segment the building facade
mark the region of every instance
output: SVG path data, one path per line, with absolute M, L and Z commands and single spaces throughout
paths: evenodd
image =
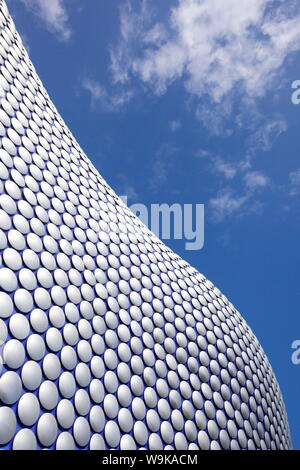
M 27 55 L 5 3 L 0 0 L 0 333 L 2 361 L 0 365 L 0 449 L 289 449 L 291 443 L 284 403 L 272 369 L 258 341 L 240 314 L 216 286 L 167 247 L 136 218 L 103 179 L 79 146 L 52 103 Z

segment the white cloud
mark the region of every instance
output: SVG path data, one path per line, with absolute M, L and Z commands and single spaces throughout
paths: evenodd
M 63 0 L 21 0 L 25 5 L 29 9 L 33 12 L 46 24 L 47 28 L 50 32 L 55 34 L 60 39 L 65 41 L 69 39 L 71 35 L 71 30 L 68 21 L 68 15 L 66 10 L 64 6 Z
M 215 222 L 221 222 L 227 217 L 234 215 L 244 215 L 250 213 L 260 213 L 263 206 L 262 202 L 258 200 L 256 196 L 265 188 L 270 185 L 270 181 L 268 177 L 261 172 L 257 171 L 249 171 L 244 176 L 244 181 L 245 183 L 244 188 L 240 191 L 234 190 L 231 188 L 225 188 L 220 191 L 215 198 L 213 198 L 209 201 L 212 217 Z M 229 173 L 228 179 L 234 176 Z M 299 172 L 299 186 L 300 184 L 300 170 Z
M 98 82 L 89 78 L 84 78 L 81 84 L 82 88 L 90 93 L 91 101 L 91 106 L 94 110 L 97 106 L 99 104 L 108 111 L 116 111 L 126 103 L 129 102 L 132 97 L 132 92 L 130 89 L 121 87 L 120 89 L 116 90 L 111 94 L 109 94 L 106 88 L 105 88 Z
M 263 172 L 256 171 L 252 171 L 247 173 L 246 172 L 245 179 L 246 185 L 248 189 L 255 190 L 261 188 L 265 188 L 269 183 L 269 178 L 262 173 Z
M 233 179 L 237 172 L 237 168 L 232 164 L 226 162 L 222 159 L 218 157 L 214 159 L 214 162 L 213 167 L 215 171 L 223 176 L 228 180 Z
M 92 104 L 93 104 L 104 97 L 105 95 L 105 91 L 104 89 L 97 81 L 86 78 L 82 81 L 82 87 L 89 92 L 91 96 L 91 100 Z
M 227 216 L 231 216 L 234 213 L 244 208 L 245 204 L 249 198 L 248 195 L 240 196 L 234 194 L 234 192 L 229 189 L 221 191 L 216 197 L 211 199 L 209 203 L 210 205 L 213 217 L 216 222 L 220 222 L 224 220 Z
M 187 92 L 197 96 L 208 96 L 212 102 L 218 103 L 230 93 L 236 91 L 251 97 L 263 96 L 274 85 L 274 81 L 287 56 L 292 52 L 300 48 L 299 8 L 293 0 L 225 0 L 178 0 L 177 5 L 170 9 L 168 27 L 168 31 L 159 23 L 151 22 L 151 15 L 147 13 L 147 3 L 144 1 L 139 12 L 134 12 L 129 3 L 121 11 L 121 40 L 116 48 L 112 50 L 112 67 L 115 83 L 129 81 L 131 76 L 138 77 L 143 83 L 148 85 L 158 94 L 165 93 L 171 83 L 180 78 L 183 79 Z
M 264 206 L 263 202 L 254 197 L 257 188 L 246 189 L 242 195 L 230 188 L 225 188 L 218 193 L 217 196 L 209 201 L 210 213 L 213 221 L 218 223 L 223 221 L 226 217 L 230 217 L 234 216 L 239 217 L 247 215 L 251 213 L 254 214 L 261 214 L 263 210 Z
M 174 132 L 180 128 L 181 128 L 181 122 L 178 120 L 174 120 L 169 123 L 170 130 L 173 132 Z
M 274 141 L 283 133 L 287 130 L 287 123 L 282 119 L 274 119 L 266 122 L 262 125 L 259 128 L 252 136 L 249 143 L 250 145 L 250 152 L 254 153 L 256 150 L 269 151 L 272 147 Z
M 290 194 L 291 196 L 295 196 L 299 194 L 300 190 L 300 169 L 297 169 L 289 174 L 289 176 L 291 187 Z
M 196 158 L 202 159 L 206 159 L 210 157 L 211 155 L 211 154 L 208 150 L 202 149 L 198 149 L 200 150 L 197 150 L 194 154 Z
M 159 42 L 160 28 L 158 25 L 151 25 L 152 16 L 148 6 L 147 0 L 142 0 L 139 4 L 139 10 L 135 12 L 129 0 L 120 7 L 120 40 L 118 44 L 110 49 L 110 58 L 111 62 L 110 67 L 112 74 L 113 83 L 124 84 L 130 80 L 129 70 L 134 49 L 139 45 L 147 44 L 152 45 Z
M 209 202 L 214 219 L 218 222 L 228 216 L 260 211 L 263 206 L 257 197 L 265 189 L 271 187 L 271 180 L 260 171 L 255 171 L 254 158 L 259 153 L 269 151 L 277 138 L 288 129 L 286 120 L 281 115 L 270 116 L 260 111 L 259 100 L 269 92 L 280 88 L 285 63 L 292 53 L 300 50 L 300 3 L 292 0 L 176 0 L 167 11 L 167 17 L 156 20 L 152 2 L 130 0 L 120 10 L 120 41 L 110 50 L 111 60 L 112 84 L 137 88 L 159 95 L 166 93 L 175 82 L 181 83 L 185 90 L 187 109 L 194 110 L 196 117 L 211 134 L 223 137 L 229 137 L 240 131 L 242 153 L 239 159 L 233 163 L 223 156 L 213 156 L 205 151 L 198 152 L 196 156 L 207 158 L 210 171 L 222 176 L 222 189 Z M 164 182 L 172 159 L 154 158 L 153 188 Z M 239 192 L 225 185 L 234 178 L 239 180 Z M 169 123 L 170 130 L 177 130 L 176 120 Z

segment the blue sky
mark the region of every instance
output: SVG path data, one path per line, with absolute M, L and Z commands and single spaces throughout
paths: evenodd
M 300 252 L 299 248 L 300 142 L 299 135 L 300 107 L 291 103 L 292 82 L 300 78 L 300 3 L 293 0 L 228 0 L 224 2 L 220 0 L 182 0 L 158 2 L 137 1 L 29 0 L 7 0 L 8 5 L 33 62 L 51 98 L 90 159 L 118 194 L 128 194 L 130 203 L 174 203 L 205 204 L 205 245 L 201 251 L 185 251 L 185 241 L 177 240 L 167 242 L 172 248 L 215 283 L 242 313 L 261 342 L 272 364 L 284 395 L 295 448 L 300 448 L 300 367 L 291 363 L 291 343 L 300 337 Z

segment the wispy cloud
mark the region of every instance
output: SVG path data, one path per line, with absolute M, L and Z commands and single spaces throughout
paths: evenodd
M 156 42 L 160 40 L 159 35 L 159 28 L 151 24 L 152 17 L 147 0 L 143 0 L 138 3 L 138 8 L 135 10 L 130 1 L 126 1 L 120 8 L 120 39 L 116 45 L 110 48 L 110 61 L 111 59 L 110 69 L 114 83 L 124 84 L 130 80 L 130 64 L 138 45 L 158 43 Z M 156 30 L 156 34 L 152 33 Z
M 271 149 L 274 142 L 279 136 L 287 130 L 287 125 L 286 121 L 280 118 L 275 118 L 263 123 L 251 137 L 249 140 L 249 148 L 252 153 L 255 153 L 257 150 L 268 151 Z
M 128 201 L 133 202 L 131 201 L 136 201 L 138 197 L 138 193 L 133 185 L 125 174 L 119 174 L 117 177 L 119 181 L 119 189 L 118 191 L 119 195 L 126 196 Z
M 289 174 L 290 184 L 291 188 L 290 189 L 290 194 L 291 196 L 295 196 L 299 194 L 300 192 L 300 168 L 294 171 Z
M 109 93 L 106 88 L 101 85 L 98 81 L 88 78 L 84 78 L 81 83 L 82 88 L 90 93 L 91 105 L 92 109 L 96 109 L 99 105 L 108 111 L 115 111 L 119 109 L 126 103 L 128 103 L 132 97 L 132 91 L 128 88 L 124 89 L 114 90 L 114 93 Z
M 261 212 L 263 204 L 258 197 L 271 183 L 269 178 L 261 171 L 247 171 L 244 175 L 239 184 L 235 187 L 229 187 L 227 186 L 218 191 L 216 196 L 210 199 L 209 205 L 211 211 L 212 219 L 216 222 L 222 222 L 226 217 L 236 215 L 240 216 L 255 212 L 256 213 Z M 223 175 L 227 181 L 235 177 L 236 173 L 242 169 L 239 167 L 227 167 L 220 159 L 214 159 L 222 169 Z
M 70 38 L 71 34 L 71 29 L 69 24 L 69 20 L 67 12 L 65 8 L 63 0 L 21 0 L 24 5 L 44 22 L 47 28 L 50 32 L 55 34 L 60 40 L 66 41 Z
M 178 120 L 174 120 L 169 123 L 169 127 L 172 132 L 174 132 L 179 129 L 181 128 L 181 122 Z
M 266 188 L 272 188 L 271 179 L 256 168 L 256 155 L 270 151 L 275 141 L 288 128 L 286 119 L 278 114 L 268 115 L 261 111 L 258 103 L 267 103 L 261 100 L 269 92 L 279 88 L 286 61 L 296 51 L 300 51 L 300 4 L 292 0 L 205 0 L 177 0 L 164 14 L 165 18 L 157 19 L 153 2 L 145 0 L 128 0 L 120 7 L 120 38 L 110 49 L 110 66 L 112 90 L 121 90 L 119 106 L 129 102 L 138 90 L 158 96 L 166 93 L 175 81 L 182 85 L 188 110 L 192 110 L 199 122 L 215 136 L 233 138 L 235 132 L 240 132 L 241 152 L 239 156 L 226 156 L 226 150 L 218 155 L 212 155 L 206 151 L 199 152 L 197 157 L 205 157 L 207 168 L 214 173 L 222 184 L 209 203 L 215 219 L 219 221 L 228 215 L 246 213 L 261 207 L 258 197 Z M 167 152 L 154 155 L 151 189 L 156 191 L 166 180 L 175 152 Z M 97 87 L 93 103 L 108 103 L 111 99 L 108 93 Z M 175 119 L 169 122 L 169 129 L 173 132 L 179 129 L 181 122 Z
M 178 153 L 179 149 L 174 145 L 168 142 L 164 142 L 155 154 L 153 159 L 151 176 L 149 180 L 149 186 L 150 190 L 155 191 L 163 185 L 167 179 L 168 175 L 168 172 L 172 166 L 174 156 Z
M 232 217 L 234 216 L 239 217 L 251 214 L 261 214 L 263 210 L 264 206 L 263 200 L 256 197 L 256 192 L 264 187 L 259 185 L 257 187 L 254 182 L 252 187 L 245 188 L 241 192 L 230 188 L 225 188 L 219 191 L 216 196 L 209 201 L 210 212 L 213 222 L 219 223 L 228 217 Z
M 217 158 L 213 158 L 213 167 L 214 171 L 221 175 L 225 177 L 225 179 L 229 180 L 234 178 L 238 170 L 238 168 L 232 164 L 226 162 L 222 159 L 219 157 L 215 157 Z
M 106 95 L 105 89 L 96 81 L 91 79 L 85 78 L 82 82 L 82 88 L 86 90 L 90 93 L 91 101 L 91 105 L 94 106 L 98 101 L 103 99 Z
M 183 79 L 186 90 L 196 96 L 208 96 L 214 102 L 220 103 L 230 92 L 236 92 L 253 97 L 263 96 L 274 84 L 277 73 L 290 53 L 300 48 L 299 8 L 293 0 L 278 1 L 268 0 L 226 0 L 226 2 L 206 0 L 178 0 L 177 5 L 170 9 L 169 20 L 166 27 L 153 20 L 147 9 L 148 2 L 143 1 L 139 10 L 134 10 L 129 2 L 121 10 L 121 41 L 111 50 L 112 70 L 115 82 L 124 82 L 135 76 L 150 87 L 157 94 L 165 93 L 169 86 L 177 79 Z
M 226 217 L 230 216 L 244 208 L 247 201 L 248 201 L 249 197 L 248 195 L 240 196 L 235 193 L 230 189 L 226 189 L 219 192 L 216 197 L 211 199 L 209 203 L 211 210 L 212 216 L 215 222 L 219 222 L 223 221 Z
M 246 187 L 250 189 L 250 190 L 254 190 L 262 188 L 265 188 L 269 183 L 270 182 L 268 177 L 261 172 L 257 171 L 253 171 L 246 173 L 245 177 Z

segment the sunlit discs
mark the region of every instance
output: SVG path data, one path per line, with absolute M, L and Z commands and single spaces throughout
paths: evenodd
M 3 350 L 3 356 L 4 362 L 8 367 L 13 369 L 17 369 L 23 365 L 25 358 L 25 350 L 23 345 L 19 340 L 13 339 L 5 343 Z
M 22 369 L 21 375 L 22 381 L 25 387 L 26 388 L 31 391 L 35 390 L 39 387 L 42 380 L 42 372 L 40 366 L 37 362 L 33 361 L 27 361 L 24 365 Z
M 78 384 L 78 385 L 82 387 L 86 387 L 89 385 L 91 378 L 91 374 L 88 366 L 84 363 L 80 363 L 76 366 L 75 373 L 76 380 Z
M 11 155 L 15 155 L 17 151 L 15 146 L 13 142 L 7 138 L 5 136 L 2 140 L 2 144 L 4 149 Z
M 10 125 L 10 119 L 7 113 L 2 109 L 0 111 L 0 120 L 6 127 Z
M 49 312 L 49 318 L 52 325 L 57 328 L 62 328 L 65 323 L 65 316 L 63 311 L 60 307 L 56 306 L 52 306 Z
M 134 430 L 133 428 L 134 436 L 134 437 L 137 443 L 142 446 L 145 445 L 148 439 L 148 432 L 147 428 L 143 422 L 141 421 L 136 421 L 134 425 Z
M 38 422 L 37 429 L 37 435 L 39 440 L 42 445 L 42 446 L 49 447 L 55 442 L 57 436 L 58 428 L 57 423 L 55 418 L 52 414 L 48 413 L 44 413 L 40 418 Z
M 99 432 L 103 431 L 105 424 L 105 418 L 104 413 L 102 409 L 100 406 L 94 405 L 91 409 L 89 417 L 89 421 L 92 428 L 94 432 Z
M 11 220 L 8 214 L 11 212 L 14 213 L 16 209 L 15 210 L 15 205 L 13 201 L 7 196 L 4 195 L 0 196 L 0 203 L 2 208 L 5 208 L 5 210 L 0 209 L 0 228 L 3 230 L 8 230 L 11 226 Z M 2 237 L 4 238 L 3 248 L 5 248 L 7 244 L 7 240 L 6 235 L 5 237 L 3 233 Z M 4 175 L 3 172 L 1 176 L 4 179 L 8 177 L 8 174 L 6 170 Z
M 40 411 L 40 405 L 38 400 L 34 394 L 30 393 L 25 393 L 21 398 L 18 403 L 18 414 L 19 418 L 24 425 L 30 427 L 35 424 L 39 417 Z
M 41 255 L 41 261 L 45 269 L 52 271 L 53 270 L 56 268 L 56 263 L 55 259 L 51 253 L 47 252 L 43 252 Z
M 83 319 L 81 319 L 78 323 L 78 330 L 81 336 L 85 339 L 89 339 L 92 335 L 92 329 L 90 324 L 87 320 Z
M 23 429 L 22 429 L 15 435 L 13 443 L 13 450 L 36 450 L 37 448 L 37 442 L 36 437 L 32 430 L 25 428 Z
M 82 301 L 80 305 L 80 311 L 82 316 L 87 320 L 91 320 L 94 316 L 94 311 L 91 303 L 86 301 Z
M 60 269 L 56 269 L 54 272 L 54 278 L 56 283 L 62 288 L 68 287 L 69 281 L 67 274 L 64 271 Z
M 61 372 L 61 365 L 59 359 L 55 354 L 51 353 L 45 356 L 43 360 L 43 371 L 46 377 L 50 380 L 56 380 L 60 374 Z
M 130 383 L 131 388 L 135 396 L 141 396 L 143 393 L 143 383 L 141 378 L 135 375 L 136 376 L 132 376 Z
M 27 319 L 24 315 L 20 314 L 15 314 L 10 317 L 9 326 L 11 333 L 16 339 L 21 340 L 25 339 L 29 334 L 30 330 L 30 326 L 29 323 Z
M 10 405 L 15 403 L 19 398 L 22 392 L 22 383 L 20 378 L 16 372 L 10 371 L 6 371 L 0 378 L 0 400 L 5 404 Z
M 188 443 L 186 438 L 184 434 L 182 433 L 176 433 L 174 441 L 176 450 L 184 450 L 188 449 Z
M 87 392 L 83 389 L 79 389 L 76 393 L 74 398 L 74 402 L 76 410 L 79 415 L 86 416 L 88 413 L 90 409 L 90 405 L 91 405 L 89 396 Z
M 117 424 L 113 421 L 108 421 L 105 427 L 105 439 L 107 443 L 109 446 L 114 448 L 118 446 L 121 437 L 119 428 Z
M 78 331 L 76 327 L 73 324 L 69 323 L 65 325 L 63 329 L 63 337 L 65 341 L 68 345 L 74 346 L 78 343 L 79 337 Z
M 30 293 L 25 289 L 19 289 L 15 292 L 14 297 L 14 302 L 17 309 L 21 312 L 27 313 L 32 310 L 33 306 L 33 299 Z
M 73 436 L 70 433 L 66 432 L 62 432 L 58 437 L 57 441 L 56 442 L 56 450 L 75 450 L 75 444 Z
M 64 290 L 59 286 L 56 286 L 51 289 L 51 296 L 53 301 L 56 305 L 63 306 L 66 302 L 67 298 Z
M 106 448 L 106 446 L 104 440 L 102 436 L 98 434 L 93 434 L 90 440 L 90 447 L 89 445 L 90 450 L 105 450 Z
M 30 291 L 34 290 L 37 285 L 37 281 L 35 276 L 33 272 L 26 268 L 24 268 L 19 271 L 18 276 L 19 278 L 19 282 L 23 288 L 29 291 Z
M 21 233 L 16 230 L 10 230 L 8 233 L 8 238 L 9 242 L 12 247 L 13 248 L 19 251 L 23 250 L 25 247 L 25 241 L 24 237 Z
M 45 288 L 50 288 L 53 284 L 53 280 L 51 272 L 46 269 L 47 268 L 40 268 L 37 272 L 37 278 L 41 286 Z
M 129 410 L 124 408 L 120 410 L 118 416 L 118 421 L 120 428 L 123 432 L 129 432 L 132 430 L 133 424 L 133 418 Z
M 97 379 L 92 379 L 89 389 L 90 396 L 94 403 L 102 403 L 104 398 L 104 394 L 105 394 L 103 385 L 101 381 Z
M 149 449 L 154 450 L 163 450 L 163 443 L 161 439 L 158 434 L 152 433 L 149 437 Z
M 63 367 L 67 369 L 67 370 L 71 370 L 74 369 L 77 363 L 77 357 L 76 353 L 73 348 L 72 348 L 69 346 L 65 346 L 61 351 L 61 360 Z
M 142 399 L 140 398 L 135 397 L 132 402 L 132 412 L 136 419 L 140 420 L 144 419 L 144 418 L 146 414 L 146 407 Z
M 104 364 L 101 358 L 97 356 L 94 356 L 91 361 L 90 365 L 91 371 L 94 377 L 98 378 L 98 379 L 103 377 L 104 373 Z
M 158 414 L 155 410 L 149 410 L 147 413 L 146 419 L 147 425 L 150 430 L 154 432 L 156 432 L 159 430 L 160 426 L 160 418 Z
M 0 228 L 0 249 L 2 249 L 6 247 L 7 245 L 7 241 L 6 236 L 2 230 Z
M 90 427 L 88 421 L 83 417 L 79 417 L 75 420 L 73 428 L 74 437 L 77 443 L 80 447 L 85 447 L 89 441 L 90 437 Z
M 12 314 L 13 310 L 13 303 L 10 296 L 7 294 L 3 292 L 0 292 L 0 317 L 5 318 L 9 317 Z
M 8 268 L 1 268 L 0 271 L 0 285 L 1 289 L 6 290 L 4 291 L 10 292 L 14 291 L 17 287 L 17 278 L 14 272 Z
M 28 269 L 33 270 L 37 269 L 40 265 L 40 260 L 38 256 L 34 251 L 27 249 L 23 251 L 22 256 L 24 263 Z
M 4 445 L 8 443 L 12 438 L 15 433 L 16 429 L 16 417 L 12 409 L 6 406 L 2 406 L 0 409 L 0 445 Z
M 110 349 L 109 349 L 105 351 L 104 356 L 104 361 L 106 365 L 108 368 L 113 370 L 116 368 L 117 364 L 117 357 L 114 351 Z
M 52 327 L 53 328 L 49 328 L 46 334 L 46 342 L 48 347 L 51 351 L 58 352 L 62 347 L 63 341 L 62 336 L 59 330 L 59 329 Z
M 117 416 L 118 412 L 118 403 L 114 395 L 110 394 L 107 394 L 104 399 L 104 411 L 108 418 L 114 418 Z
M 43 248 L 42 243 L 39 237 L 34 233 L 29 233 L 26 238 L 27 242 L 28 245 L 31 250 L 37 253 L 41 252 L 42 248 Z
M 57 405 L 58 401 L 58 391 L 56 386 L 52 381 L 46 380 L 41 385 L 39 389 L 39 400 L 44 409 L 49 410 L 50 410 L 54 409 Z
M 42 288 L 39 288 L 35 290 L 34 295 L 34 299 L 37 306 L 37 307 L 42 309 L 43 310 L 50 308 L 51 304 L 51 299 L 50 295 L 46 289 Z
M 41 360 L 44 357 L 46 349 L 43 337 L 37 334 L 33 334 L 29 336 L 26 344 L 27 352 L 30 358 L 37 361 Z
M 63 399 L 59 401 L 56 411 L 57 417 L 58 422 L 61 427 L 65 429 L 69 429 L 73 424 L 75 419 L 75 413 L 74 408 L 72 402 L 66 399 Z
M 198 434 L 198 444 L 201 450 L 208 450 L 209 448 L 209 442 L 210 444 L 209 438 L 207 434 L 204 430 L 200 430 Z
M 76 390 L 76 385 L 75 380 L 73 376 L 70 372 L 63 372 L 60 377 L 59 380 L 59 390 L 61 394 L 64 398 L 71 398 L 74 394 Z
M 149 387 L 148 386 L 145 390 L 144 395 L 145 401 L 148 407 L 151 408 L 155 408 L 158 401 L 156 391 Z
M 48 319 L 46 314 L 40 309 L 35 309 L 31 312 L 30 317 L 30 322 L 32 327 L 36 332 L 41 333 L 45 332 L 47 330 L 48 326 Z
M 8 329 L 5 322 L 1 319 L 0 320 L 0 341 L 2 346 L 5 342 L 7 338 L 8 333 Z
M 160 429 L 161 435 L 163 439 L 166 444 L 171 444 L 171 443 L 173 440 L 174 436 L 174 432 L 172 427 L 170 423 L 166 421 L 163 421 Z

